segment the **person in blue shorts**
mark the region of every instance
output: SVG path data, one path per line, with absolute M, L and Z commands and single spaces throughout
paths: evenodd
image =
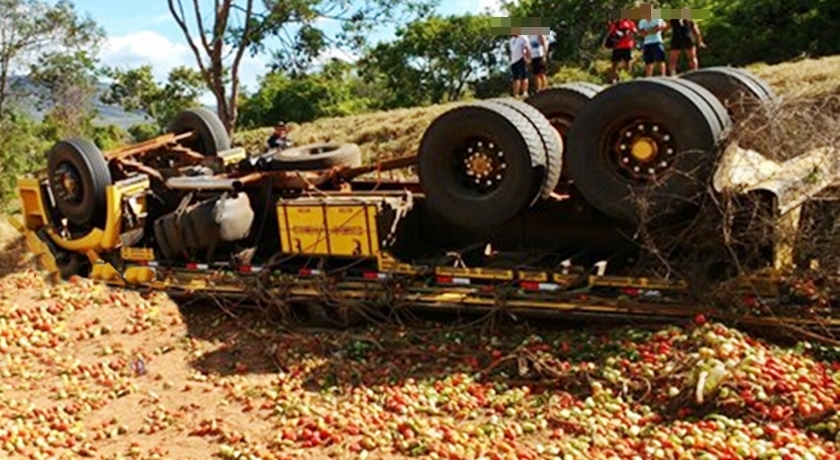
M 645 75 L 650 78 L 653 74 L 655 65 L 659 67 L 661 75 L 667 75 L 666 53 L 662 35 L 662 32 L 668 28 L 667 22 L 660 18 L 654 18 L 653 7 L 651 3 L 645 3 L 640 6 L 642 19 L 639 22 L 638 27 L 639 33 L 643 38 L 643 57 L 645 65 Z
M 528 96 L 528 80 L 527 67 L 531 60 L 531 51 L 528 37 L 521 35 L 520 28 L 513 28 L 509 45 L 510 49 L 510 54 L 511 70 L 513 82 L 513 96 L 516 98 Z

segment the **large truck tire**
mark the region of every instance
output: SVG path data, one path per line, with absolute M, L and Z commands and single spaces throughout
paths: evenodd
M 739 74 L 750 80 L 757 85 L 760 90 L 765 94 L 766 98 L 763 98 L 764 101 L 770 101 L 776 99 L 777 96 L 771 86 L 761 78 L 746 69 L 735 67 L 725 66 L 727 67 L 711 67 L 715 69 L 725 69 L 733 73 Z
M 104 228 L 107 214 L 107 203 L 106 190 L 113 180 L 107 162 L 99 148 L 92 142 L 86 139 L 73 138 L 57 142 L 48 153 L 47 165 L 49 186 L 59 212 L 72 224 L 82 227 L 95 227 Z
M 524 101 L 535 108 L 545 116 L 553 127 L 559 132 L 566 146 L 566 135 L 569 128 L 577 115 L 587 103 L 601 91 L 603 87 L 595 84 L 583 82 L 574 82 L 551 87 L 533 94 Z
M 420 182 L 427 201 L 433 211 L 454 225 L 475 230 L 484 230 L 503 224 L 530 207 L 539 200 L 547 177 L 547 156 L 538 132 L 525 116 L 511 108 L 489 102 L 475 102 L 452 109 L 436 118 L 426 130 L 421 140 L 417 167 Z
M 203 107 L 184 110 L 178 114 L 169 125 L 168 131 L 176 135 L 194 131 L 194 136 L 180 143 L 186 147 L 209 158 L 215 156 L 220 152 L 231 149 L 231 141 L 226 129 L 216 113 Z
M 663 84 L 675 84 L 685 87 L 699 96 L 704 103 L 703 109 L 707 114 L 712 116 L 718 123 L 718 128 L 722 131 L 728 131 L 732 125 L 732 120 L 723 103 L 711 92 L 702 86 L 690 80 L 678 79 L 667 77 L 654 77 L 663 81 Z
M 717 116 L 702 91 L 664 79 L 646 78 L 614 85 L 602 91 L 580 112 L 571 127 L 568 137 L 569 151 L 576 153 L 565 158 L 570 177 L 581 194 L 591 205 L 608 215 L 624 221 L 635 222 L 670 214 L 695 203 L 698 196 L 706 192 L 724 133 Z
M 362 165 L 362 156 L 360 148 L 357 144 L 349 143 L 314 143 L 281 150 L 273 155 L 273 164 L 280 170 L 292 170 L 305 171 L 330 169 L 334 167 L 358 167 Z
M 527 118 L 532 125 L 537 131 L 547 155 L 546 159 L 547 163 L 547 176 L 540 194 L 541 198 L 548 198 L 554 191 L 559 181 L 562 169 L 562 160 L 564 147 L 562 138 L 549 122 L 547 118 L 538 110 L 532 106 L 522 101 L 511 98 L 499 98 L 489 100 L 486 102 L 497 103 L 512 108 Z
M 759 106 L 770 101 L 774 98 L 774 94 L 767 84 L 762 82 L 758 78 L 744 70 L 727 67 L 711 67 L 688 72 L 680 76 L 681 79 L 691 81 L 702 86 L 715 95 L 718 100 L 722 103 L 735 123 L 742 121 Z

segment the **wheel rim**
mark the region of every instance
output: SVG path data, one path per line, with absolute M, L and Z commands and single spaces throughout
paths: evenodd
M 307 149 L 291 150 L 287 150 L 282 153 L 284 156 L 291 157 L 315 156 L 330 153 L 338 150 L 340 148 L 338 146 L 334 146 L 329 146 L 312 147 Z
M 677 150 L 675 139 L 673 135 L 664 124 L 648 120 L 633 119 L 619 123 L 614 129 L 610 130 L 608 137 L 608 155 L 617 167 L 616 172 L 625 179 L 641 183 L 648 183 L 658 181 L 671 170 L 674 163 Z
M 460 163 L 456 168 L 461 171 L 461 176 L 468 189 L 483 194 L 497 190 L 505 176 L 505 171 L 507 167 L 505 154 L 501 147 L 491 141 L 484 139 L 474 139 L 465 143 L 465 144 L 456 157 Z
M 552 127 L 560 134 L 561 138 L 565 141 L 568 130 L 571 125 L 571 122 L 568 117 L 557 115 L 559 116 L 550 117 L 548 120 Z
M 314 149 L 310 154 L 317 155 L 333 152 L 339 149 L 338 148 L 337 146 L 325 146 L 323 147 L 319 147 Z
M 68 203 L 79 204 L 83 200 L 84 194 L 84 185 L 79 172 L 75 166 L 66 162 L 62 162 L 56 169 L 54 178 L 55 189 L 58 199 Z

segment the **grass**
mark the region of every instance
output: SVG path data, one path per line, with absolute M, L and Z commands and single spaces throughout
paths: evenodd
M 771 85 L 778 94 L 790 97 L 817 99 L 840 96 L 840 56 L 832 56 L 823 58 L 801 60 L 774 65 L 758 64 L 746 67 L 751 71 Z
M 324 118 L 309 123 L 289 125 L 290 136 L 297 145 L 324 142 L 356 143 L 360 146 L 366 162 L 372 162 L 409 154 L 417 150 L 423 132 L 435 118 L 458 103 L 425 107 L 384 111 L 345 117 Z M 257 152 L 265 150 L 265 142 L 271 133 L 273 128 L 263 128 L 237 133 L 234 137 L 234 145 L 245 147 L 250 152 Z
M 358 144 L 368 162 L 413 154 L 417 149 L 424 130 L 438 116 L 457 104 L 448 104 L 426 107 L 377 112 L 340 118 L 326 118 L 290 127 L 290 137 L 299 145 L 316 142 L 349 142 Z M 816 99 L 830 97 L 840 97 L 840 55 L 816 59 L 809 59 L 773 65 L 759 63 L 746 68 L 767 82 L 781 97 Z M 236 133 L 234 143 L 247 149 L 251 152 L 258 152 L 265 149 L 264 144 L 271 131 L 270 127 Z M 570 75 L 563 74 L 559 80 L 567 81 Z M 592 80 L 581 73 L 581 80 Z

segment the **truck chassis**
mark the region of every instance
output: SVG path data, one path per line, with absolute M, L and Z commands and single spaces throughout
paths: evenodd
M 289 305 L 321 305 L 337 323 L 348 323 L 358 309 L 460 309 L 474 311 L 545 313 L 555 316 L 607 316 L 677 319 L 704 315 L 751 326 L 831 330 L 838 327 L 828 293 L 823 316 L 813 314 L 814 299 L 801 291 L 802 279 L 821 261 L 801 258 L 794 238 L 804 215 L 833 205 L 830 192 L 840 183 L 840 171 L 832 148 L 800 153 L 785 161 L 773 161 L 726 140 L 733 125 L 773 100 L 772 90 L 755 77 L 739 69 L 716 68 L 688 73 L 684 78 L 649 78 L 604 88 L 582 83 L 560 85 L 523 102 L 503 98 L 464 104 L 440 116 L 427 128 L 417 155 L 364 165 L 358 147 L 352 144 L 316 144 L 254 155 L 232 146 L 217 117 L 203 108 L 184 111 L 165 135 L 103 154 L 84 138 L 63 140 L 50 151 L 47 169 L 18 180 L 26 245 L 49 272 L 92 278 L 116 287 L 164 292 L 181 297 L 202 295 L 279 302 Z M 702 209 L 702 195 L 708 188 L 716 200 L 733 200 L 749 214 L 764 213 L 767 237 L 735 249 L 751 255 L 748 263 L 733 272 L 724 255 L 698 244 L 697 234 L 685 233 Z M 673 242 L 670 255 L 696 271 L 665 273 L 639 239 L 642 225 L 666 235 L 683 234 L 695 239 Z M 371 173 L 416 166 L 419 181 L 383 181 Z M 631 200 L 643 191 L 644 201 Z

